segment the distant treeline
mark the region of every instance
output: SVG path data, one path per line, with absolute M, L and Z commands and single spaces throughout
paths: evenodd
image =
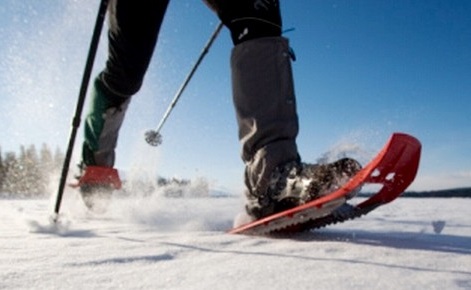
M 471 187 L 466 188 L 461 188 L 449 189 L 429 191 L 407 191 L 402 194 L 401 197 L 428 198 L 451 198 L 455 197 L 466 198 L 471 198 Z M 365 197 L 370 196 L 372 193 L 362 193 L 358 196 Z
M 467 188 L 463 188 L 447 189 L 443 190 L 427 191 L 418 191 L 420 192 L 412 191 L 406 192 L 401 196 L 406 197 L 439 197 L 443 198 L 454 197 L 460 197 L 471 198 L 471 187 Z
M 0 147 L 0 195 L 15 197 L 31 197 L 43 195 L 46 191 L 52 173 L 61 168 L 64 158 L 63 153 L 57 148 L 54 153 L 46 144 L 43 144 L 39 152 L 33 144 L 28 147 L 20 146 L 19 152 L 7 152 L 3 154 Z

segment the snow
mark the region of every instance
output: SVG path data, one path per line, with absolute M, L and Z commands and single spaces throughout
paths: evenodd
M 258 237 L 227 234 L 233 219 L 242 208 L 242 199 L 237 197 L 219 198 L 168 198 L 151 196 L 115 199 L 105 215 L 94 215 L 87 212 L 74 192 L 66 192 L 58 224 L 49 221 L 54 201 L 45 199 L 31 200 L 0 199 L 0 289 L 253 289 L 471 289 L 471 221 L 469 217 L 470 199 L 424 199 L 402 198 L 371 213 L 363 218 L 319 230 L 290 237 Z

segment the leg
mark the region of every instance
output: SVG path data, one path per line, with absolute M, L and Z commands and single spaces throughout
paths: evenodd
M 298 121 L 291 65 L 291 54 L 288 40 L 281 36 L 281 18 L 278 0 L 208 0 L 226 26 L 230 29 L 234 47 L 231 58 L 233 98 L 239 129 L 239 138 L 242 145 L 242 158 L 246 166 L 245 177 L 247 203 L 246 208 L 248 213 L 256 219 L 309 201 L 329 192 L 330 189 L 337 185 L 342 176 L 351 176 L 359 170 L 359 164 L 349 160 L 324 166 L 310 165 L 301 163 L 296 144 L 296 138 L 298 134 Z
M 295 139 L 298 133 L 298 121 L 291 67 L 290 51 L 287 39 L 281 37 L 281 18 L 278 0 L 244 0 L 238 1 L 224 0 L 208 1 L 217 11 L 218 15 L 226 26 L 230 29 L 233 42 L 235 46 L 232 52 L 231 61 L 233 97 L 239 129 L 239 136 L 242 146 L 242 158 L 246 165 L 245 178 L 248 202 L 247 207 L 249 213 L 258 217 L 267 214 L 273 210 L 268 192 L 273 171 L 280 165 L 300 162 Z M 255 213 L 262 210 L 266 213 Z
M 104 199 L 106 204 L 111 195 L 112 189 L 120 189 L 121 183 L 117 170 L 113 168 L 115 160 L 115 153 L 119 132 L 132 96 L 140 89 L 155 46 L 160 28 L 169 0 L 145 0 L 141 1 L 111 0 L 109 6 L 109 12 L 110 26 L 108 36 L 109 54 L 105 69 L 97 77 L 93 85 L 91 96 L 91 105 L 84 124 L 84 140 L 82 151 L 81 174 L 78 185 L 86 206 L 95 211 L 101 211 L 98 200 Z
M 277 167 L 288 163 L 298 163 L 299 157 L 296 142 L 298 131 L 298 122 L 289 53 L 288 41 L 281 37 L 265 37 L 260 39 L 250 40 L 237 45 L 233 50 L 231 61 L 233 88 L 233 96 L 239 128 L 239 136 L 242 146 L 242 158 L 246 164 L 245 181 L 248 190 L 247 192 L 249 212 L 260 210 L 272 211 L 270 202 L 269 189 L 272 174 Z
M 109 8 L 110 28 L 108 33 L 109 55 L 105 68 L 95 80 L 93 89 L 90 109 L 85 121 L 85 138 L 83 146 L 82 160 L 85 166 L 93 165 L 109 167 L 113 167 L 115 159 L 115 149 L 119 133 L 131 96 L 139 90 L 153 53 L 162 21 L 168 4 L 168 0 L 159 1 L 149 0 L 136 2 L 130 1 L 111 0 Z

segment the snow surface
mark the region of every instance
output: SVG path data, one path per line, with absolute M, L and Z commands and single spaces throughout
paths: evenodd
M 141 197 L 115 199 L 106 214 L 99 216 L 87 213 L 79 199 L 74 194 L 66 193 L 59 222 L 55 224 L 49 221 L 52 211 L 53 201 L 0 199 L 0 289 L 244 289 L 471 289 L 471 221 L 469 217 L 471 199 L 424 199 L 402 198 L 371 213 L 363 218 L 296 236 L 275 238 L 231 235 L 224 232 L 231 227 L 233 218 L 242 209 L 242 198 L 187 198 Z

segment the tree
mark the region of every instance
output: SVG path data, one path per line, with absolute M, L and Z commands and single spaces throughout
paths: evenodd
M 5 193 L 9 193 L 11 194 L 17 191 L 16 185 L 19 183 L 18 173 L 19 171 L 19 166 L 18 161 L 15 155 L 15 153 L 11 152 L 7 152 L 5 156 L 5 158 L 3 162 L 4 178 L 3 185 L 3 190 Z
M 28 195 L 34 195 L 43 194 L 45 190 L 45 186 L 46 186 L 40 166 L 39 158 L 37 152 L 35 145 L 30 145 L 26 151 L 25 158 L 23 162 L 23 179 L 25 192 L 24 193 Z
M 20 155 L 17 161 L 17 165 L 14 171 L 14 177 L 10 175 L 10 178 L 13 178 L 14 182 L 14 187 L 15 193 L 21 194 L 25 197 L 29 197 L 43 192 L 44 188 L 39 167 L 39 160 L 36 149 L 34 145 L 30 145 L 27 149 L 23 146 L 20 147 Z
M 52 174 L 53 174 L 55 165 L 51 150 L 49 148 L 46 144 L 43 144 L 40 151 L 39 162 L 39 170 L 40 176 L 42 183 L 42 187 L 44 193 L 47 189 L 51 175 Z
M 62 167 L 65 157 L 64 153 L 58 148 L 56 148 L 56 149 L 53 160 L 53 169 L 56 170 L 60 170 Z
M 53 157 L 51 151 L 47 145 L 48 144 L 43 143 L 40 152 L 40 157 L 39 155 L 40 161 L 40 166 L 42 171 L 46 172 L 50 172 L 53 170 L 54 166 L 54 162 Z
M 0 195 L 3 191 L 3 186 L 5 175 L 3 161 L 3 157 L 1 149 L 1 146 L 0 149 Z

